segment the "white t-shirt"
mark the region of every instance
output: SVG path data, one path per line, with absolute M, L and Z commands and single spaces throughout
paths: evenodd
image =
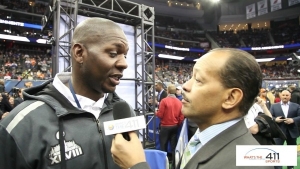
M 259 112 L 263 113 L 263 111 L 261 107 L 256 103 L 254 103 L 252 107 L 249 110 L 246 116 L 244 116 L 244 120 L 247 128 L 249 128 L 253 126 L 253 125 L 257 123 L 254 120 L 257 116 Z

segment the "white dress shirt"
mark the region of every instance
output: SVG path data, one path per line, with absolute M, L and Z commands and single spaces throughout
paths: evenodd
M 60 73 L 56 74 L 56 75 L 53 82 L 53 86 L 63 95 L 71 102 L 74 107 L 78 107 L 72 94 L 69 88 L 66 86 L 71 78 L 71 73 L 69 72 L 62 72 L 64 73 Z M 104 96 L 97 101 L 92 100 L 89 98 L 76 94 L 76 96 L 80 104 L 81 108 L 82 109 L 93 114 L 94 115 L 96 119 L 98 119 L 103 105 L 104 103 L 104 101 L 108 94 L 106 92 Z
M 287 118 L 289 107 L 289 103 L 291 102 L 287 102 L 285 105 L 281 100 L 281 107 L 285 117 Z
M 255 102 L 249 110 L 247 114 L 247 115 L 244 116 L 244 120 L 247 128 L 249 128 L 256 124 L 256 122 L 254 120 L 257 116 L 259 112 L 262 112 L 263 114 L 263 111 L 261 107 L 256 103 Z

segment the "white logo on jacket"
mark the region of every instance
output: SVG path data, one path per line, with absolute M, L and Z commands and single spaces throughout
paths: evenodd
M 64 140 L 65 152 L 65 156 L 66 160 L 69 160 L 76 157 L 83 155 L 83 152 L 81 146 L 80 146 L 74 142 L 76 141 L 72 140 L 68 141 Z M 58 144 L 53 146 L 52 146 L 49 154 L 49 158 L 51 161 L 51 165 L 56 164 L 61 162 L 61 158 L 60 145 Z M 59 141 L 59 132 L 57 132 L 56 137 Z M 65 133 L 63 133 L 63 136 L 65 136 Z

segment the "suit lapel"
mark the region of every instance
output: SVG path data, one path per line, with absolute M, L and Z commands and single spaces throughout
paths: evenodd
M 240 121 L 227 129 L 216 136 L 212 139 L 206 144 L 197 151 L 195 155 L 191 158 L 189 162 L 186 164 L 185 169 L 196 169 L 199 163 L 204 163 L 211 159 L 214 155 L 218 153 L 219 151 L 233 140 L 247 133 L 248 129 L 246 128 L 244 120 L 240 120 Z

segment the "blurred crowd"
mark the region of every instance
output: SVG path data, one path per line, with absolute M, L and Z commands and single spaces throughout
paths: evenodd
M 5 89 L 5 81 L 2 79 L 0 79 L 0 120 L 6 116 L 9 112 L 21 103 L 23 102 L 23 95 L 22 93 L 25 88 L 28 88 L 33 87 L 32 82 L 28 82 L 24 83 L 24 88 L 13 88 L 11 92 L 6 92 Z
M 178 84 L 182 84 L 186 82 L 190 77 L 192 72 L 193 66 L 194 63 L 185 62 L 173 60 L 168 60 L 156 59 L 156 64 L 155 73 L 156 79 L 157 79 L 166 83 Z M 300 75 L 298 71 L 294 67 L 289 64 L 289 62 L 285 62 L 280 64 L 276 64 L 276 63 L 271 65 L 267 64 L 261 64 L 261 68 L 263 75 L 264 80 L 270 79 L 270 80 L 274 79 L 278 80 L 283 79 L 281 80 L 295 79 L 299 79 Z
M 162 47 L 156 47 L 156 54 L 162 54 L 179 56 L 187 58 L 197 59 L 211 49 L 211 45 L 206 35 L 208 33 L 220 47 L 231 47 L 235 48 L 242 47 L 265 46 L 270 46 L 276 44 L 289 44 L 300 43 L 300 31 L 299 20 L 295 19 L 291 19 L 286 21 L 277 21 L 272 24 L 272 28 L 264 29 L 252 29 L 236 31 L 228 31 L 208 32 L 202 28 L 200 24 L 195 20 L 188 20 L 166 16 L 161 16 L 157 15 L 155 18 L 155 43 L 164 45 Z M 2 45 L 0 49 L 0 78 L 11 79 L 18 79 L 22 78 L 43 80 L 51 77 L 51 56 L 50 47 L 43 47 L 13 44 L 15 45 Z M 185 62 L 174 60 L 166 60 L 156 59 L 155 76 L 162 81 L 166 82 L 182 84 L 189 78 L 193 63 Z M 293 66 L 288 60 L 279 64 L 261 64 L 261 68 L 265 79 L 280 79 L 299 78 L 299 74 L 298 69 Z M 43 14 L 46 8 L 46 3 L 40 2 L 35 2 L 30 3 L 26 0 L 0 0 L 0 4 L 4 8 L 25 12 L 39 14 Z M 21 36 L 40 38 L 47 38 L 48 35 L 43 35 L 40 30 L 9 25 L 0 24 L 0 33 Z M 0 18 L 6 20 L 12 20 L 17 21 L 21 18 L 16 14 L 8 15 L 6 11 L 0 11 Z M 182 48 L 204 49 L 204 52 L 195 52 L 170 49 L 163 47 L 165 45 Z M 148 43 L 152 41 L 152 36 L 148 34 L 147 39 Z M 37 22 L 33 16 L 30 23 Z M 270 34 L 274 41 L 273 44 Z
M 40 47 L 28 45 L 15 44 L 12 42 L 10 43 L 1 43 L 0 54 L 0 79 L 18 79 L 41 80 L 45 80 L 51 78 L 52 65 L 51 50 L 50 52 L 51 47 L 44 47 L 40 46 Z
M 25 0 L 1 0 L 0 3 L 0 5 L 4 6 L 8 9 L 21 11 L 23 12 L 27 12 L 39 14 L 44 14 L 46 7 L 46 3 L 32 1 L 31 5 L 30 6 L 29 1 Z

